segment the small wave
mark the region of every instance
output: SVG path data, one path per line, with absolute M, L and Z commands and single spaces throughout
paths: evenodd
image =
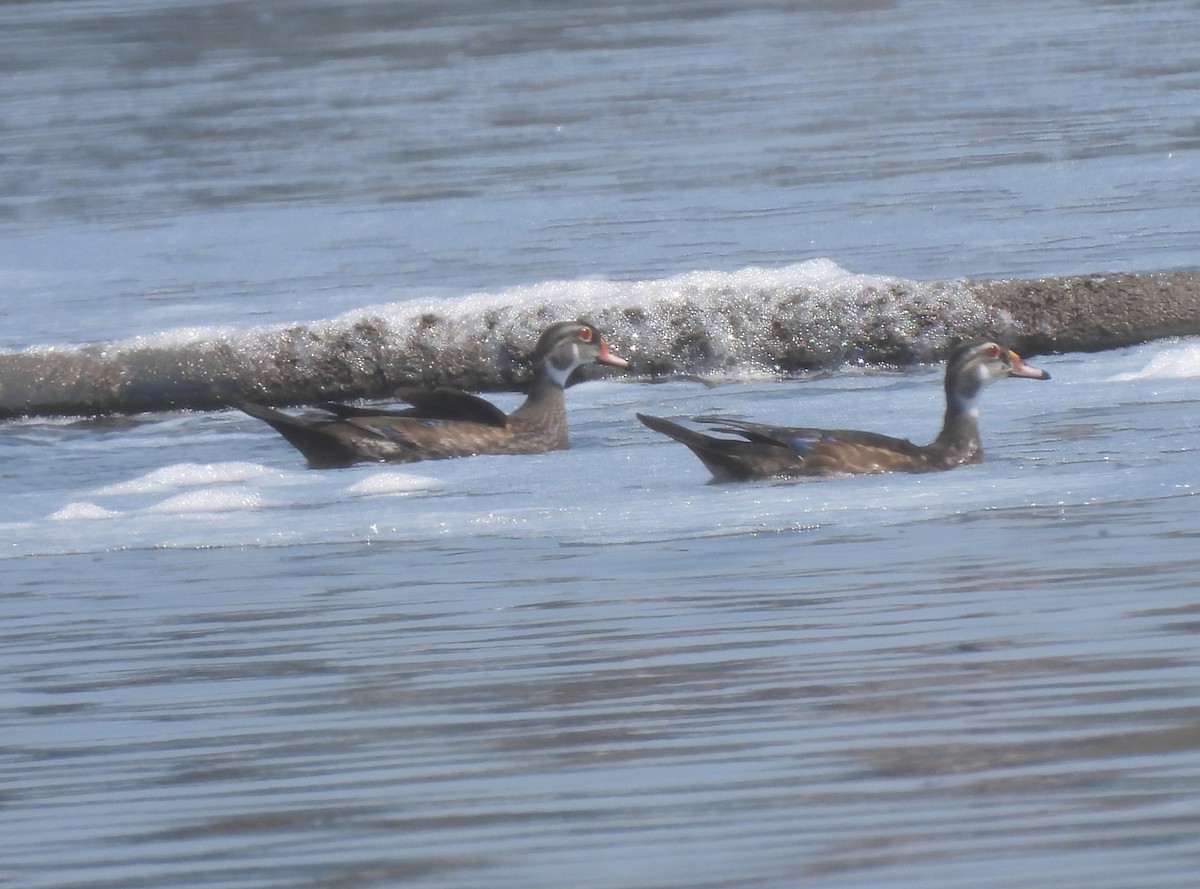
M 397 494 L 405 494 L 433 490 L 440 486 L 437 482 L 430 478 L 406 473 L 394 472 L 382 472 L 367 477 L 351 485 L 347 490 L 352 493 L 373 496 L 379 496 Z
M 142 494 L 192 487 L 234 483 L 255 480 L 267 475 L 270 471 L 261 465 L 243 462 L 225 462 L 206 464 L 184 463 L 161 468 L 134 479 L 103 487 L 95 491 L 99 495 Z
M 1117 382 L 1154 379 L 1191 379 L 1200 377 L 1200 342 L 1189 341 L 1178 343 L 1154 355 L 1145 366 L 1137 370 L 1113 375 L 1109 381 Z
M 65 505 L 48 517 L 52 521 L 65 521 L 106 519 L 118 517 L 121 513 L 90 502 L 76 502 Z
M 176 495 L 144 509 L 142 512 L 156 514 L 177 514 L 227 512 L 256 509 L 263 505 L 260 493 L 238 489 L 236 490 L 194 491 Z

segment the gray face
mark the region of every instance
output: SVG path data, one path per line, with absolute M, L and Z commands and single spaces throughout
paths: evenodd
M 1010 374 L 1012 363 L 1008 350 L 993 342 L 980 342 L 961 346 L 952 353 L 947 363 L 945 383 L 947 401 L 962 411 L 973 410 L 978 396 L 983 387 Z
M 540 360 L 553 381 L 562 388 L 570 376 L 578 367 L 595 361 L 601 354 L 601 335 L 592 325 L 581 322 L 560 322 L 549 327 L 543 334 L 535 351 L 535 362 Z
M 1050 375 L 1044 371 L 1027 365 L 1016 353 L 997 343 L 989 341 L 964 344 L 954 351 L 948 360 L 945 383 L 947 402 L 951 407 L 964 412 L 975 412 L 975 400 L 982 388 L 997 380 L 1007 377 L 1040 380 L 1050 380 Z

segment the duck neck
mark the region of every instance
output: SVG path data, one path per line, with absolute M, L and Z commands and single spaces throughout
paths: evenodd
M 556 436 L 555 444 L 559 447 L 566 447 L 568 443 L 564 390 L 560 384 L 546 371 L 545 367 L 538 367 L 535 371 L 525 400 L 509 414 L 509 422 L 515 431 L 537 430 L 554 432 Z
M 947 399 L 947 405 L 941 430 L 934 442 L 926 448 L 930 462 L 945 466 L 950 466 L 982 462 L 983 453 L 979 435 L 978 410 L 973 400 L 964 400 L 953 396 Z

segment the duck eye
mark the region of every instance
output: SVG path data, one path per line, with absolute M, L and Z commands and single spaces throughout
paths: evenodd
M 593 339 L 594 333 L 592 329 L 588 327 L 583 327 L 578 334 L 580 340 L 584 342 L 589 342 Z
M 986 352 L 987 356 L 991 358 L 998 358 L 1002 352 L 1001 348 L 997 344 L 993 343 L 988 345 Z

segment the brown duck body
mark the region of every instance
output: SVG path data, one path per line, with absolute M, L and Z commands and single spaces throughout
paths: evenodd
M 688 446 L 711 471 L 716 481 L 742 481 L 768 477 L 821 476 L 899 472 L 919 473 L 944 470 L 983 461 L 983 451 L 979 436 L 977 399 L 981 389 L 995 380 L 1010 376 L 1048 380 L 1050 375 L 1025 365 L 1016 353 L 989 342 L 963 344 L 948 358 L 945 383 L 946 409 L 941 430 L 934 441 L 924 446 L 902 439 L 866 431 L 775 426 L 715 417 L 696 417 L 717 432 L 741 436 L 737 438 L 719 437 L 698 432 L 665 419 L 637 414 L 643 424 Z
M 316 416 L 294 416 L 259 404 L 241 404 L 243 411 L 269 424 L 305 456 L 311 468 L 335 468 L 369 461 L 403 463 L 488 454 L 533 454 L 570 447 L 563 387 L 574 369 L 593 361 L 623 368 L 628 364 L 611 353 L 597 330 L 585 322 L 563 322 L 546 329 L 535 352 L 533 378 L 525 401 L 509 414 L 482 398 L 457 390 L 399 390 L 398 397 L 414 407 L 392 410 L 334 404 L 322 405 L 323 413 Z

